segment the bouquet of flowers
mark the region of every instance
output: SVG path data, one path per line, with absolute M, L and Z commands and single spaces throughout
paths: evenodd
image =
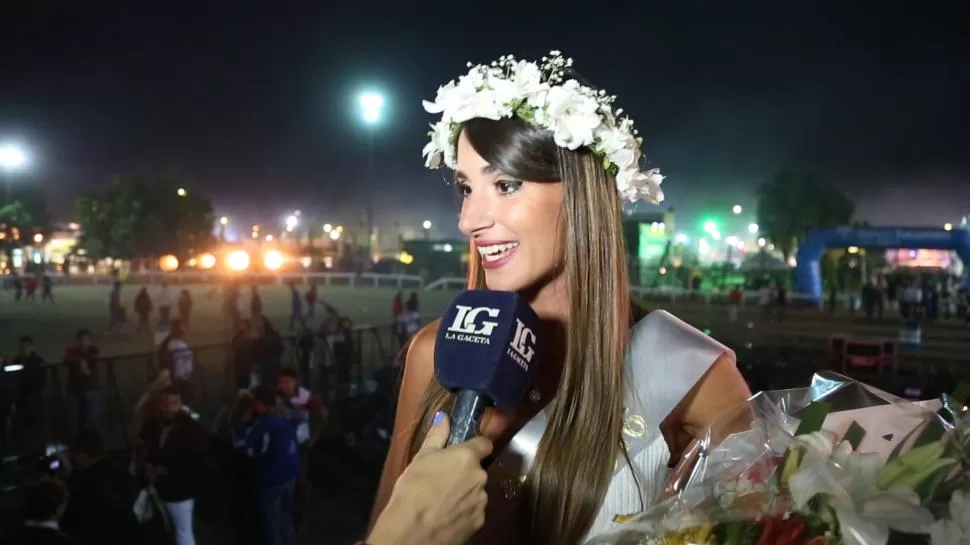
M 685 455 L 667 483 L 668 499 L 628 520 L 615 532 L 595 538 L 591 543 L 618 545 L 880 545 L 899 543 L 930 543 L 934 545 L 970 545 L 970 414 L 967 409 L 970 387 L 964 386 L 936 401 L 912 403 L 838 374 L 816 374 L 808 388 L 758 393 L 744 406 L 716 421 Z

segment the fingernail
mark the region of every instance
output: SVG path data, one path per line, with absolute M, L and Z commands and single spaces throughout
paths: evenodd
M 438 411 L 434 416 L 432 423 L 434 425 L 436 425 L 440 423 L 443 419 L 445 415 L 444 411 Z

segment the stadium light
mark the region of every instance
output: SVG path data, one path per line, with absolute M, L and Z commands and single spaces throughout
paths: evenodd
M 369 183 L 374 183 L 376 177 L 374 169 L 374 136 L 377 126 L 382 120 L 386 100 L 382 94 L 374 90 L 368 90 L 363 92 L 358 96 L 361 118 L 368 127 L 368 145 L 367 174 Z M 374 230 L 373 192 L 368 192 L 367 208 L 366 243 L 368 250 L 371 249 Z
M 944 225 L 944 229 L 947 231 L 951 231 L 953 228 L 953 227 L 952 223 L 945 223 Z
M 226 226 L 229 222 L 229 220 L 226 216 L 222 216 L 219 221 L 219 222 L 222 226 Z
M 758 224 L 754 223 L 750 223 L 748 226 L 748 232 L 751 234 L 756 234 L 759 232 L 759 228 Z
M 373 125 L 379 123 L 384 105 L 384 98 L 381 94 L 374 92 L 364 92 L 359 97 L 359 102 L 361 109 L 361 116 L 364 122 L 369 125 Z
M 29 162 L 28 156 L 25 150 L 20 146 L 16 144 L 5 144 L 0 147 L 0 169 L 7 171 L 21 170 L 27 166 Z
M 199 257 L 197 262 L 198 268 L 206 270 L 211 269 L 216 265 L 216 258 L 213 254 L 205 253 Z
M 28 165 L 29 159 L 25 150 L 17 144 L 9 143 L 0 145 L 0 180 L 3 186 L 3 201 L 0 202 L 6 203 L 10 195 L 10 177 L 5 174 L 25 169 Z
M 172 255 L 166 255 L 160 258 L 159 265 L 160 269 L 164 272 L 171 272 L 176 270 L 179 266 L 179 261 L 176 256 Z
M 740 215 L 743 211 L 743 207 L 739 204 L 735 204 L 732 208 L 732 212 L 736 215 Z
M 264 255 L 263 263 L 266 269 L 273 271 L 281 269 L 284 263 L 284 257 L 281 252 L 274 250 L 269 250 Z
M 228 255 L 226 265 L 230 270 L 237 271 L 244 271 L 249 267 L 250 261 L 250 256 L 246 251 L 240 250 L 235 250 Z
M 187 193 L 186 189 L 181 187 L 177 189 L 177 192 L 176 192 L 179 197 L 186 197 Z

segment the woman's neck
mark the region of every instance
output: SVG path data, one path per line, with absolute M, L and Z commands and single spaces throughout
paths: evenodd
M 565 326 L 569 318 L 570 304 L 563 274 L 536 288 L 524 291 L 522 294 L 528 301 L 533 310 L 540 319 L 545 322 L 557 322 Z

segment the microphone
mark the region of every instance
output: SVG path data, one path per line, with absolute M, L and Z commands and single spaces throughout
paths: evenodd
M 445 311 L 438 329 L 434 354 L 436 380 L 444 387 L 456 393 L 456 399 L 450 415 L 450 430 L 447 446 L 466 441 L 478 435 L 485 408 L 493 405 L 499 408 L 512 409 L 518 407 L 536 375 L 535 354 L 538 319 L 531 307 L 517 293 L 485 290 L 466 290 L 459 294 Z

